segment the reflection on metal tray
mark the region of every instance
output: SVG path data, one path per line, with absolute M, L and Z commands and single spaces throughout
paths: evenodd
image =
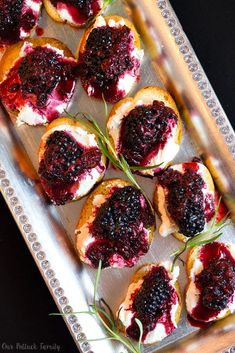
M 45 129 L 41 127 L 36 128 L 27 126 L 13 127 L 3 110 L 0 110 L 0 137 L 1 141 L 0 148 L 1 161 L 0 172 L 1 188 L 4 196 L 47 285 L 61 312 L 69 313 L 65 317 L 65 321 L 79 349 L 84 352 L 111 353 L 123 351 L 117 344 L 103 341 L 89 343 L 85 341 L 80 344 L 77 340 L 102 336 L 102 330 L 93 318 L 72 314 L 76 311 L 86 310 L 92 298 L 93 285 L 96 271 L 81 264 L 73 248 L 75 226 L 85 199 L 63 206 L 56 207 L 46 203 L 36 172 L 38 166 L 37 151 L 40 139 Z M 185 121 L 183 142 L 174 163 L 186 161 L 197 155 L 201 156 L 213 174 L 218 186 L 221 190 L 235 196 L 233 179 L 235 167 L 232 157 L 235 153 L 235 142 L 234 133 L 174 13 L 168 1 L 163 0 L 122 1 L 118 0 L 108 8 L 107 14 L 129 15 L 140 33 L 145 52 L 142 68 L 141 80 L 132 90 L 131 95 L 141 87 L 149 85 L 165 86 L 172 94 L 177 102 Z M 156 231 L 155 238 L 148 254 L 141 259 L 135 267 L 127 269 L 106 269 L 102 273 L 99 295 L 105 298 L 115 312 L 124 296 L 131 276 L 138 267 L 145 263 L 166 260 L 179 243 L 172 237 L 163 240 Z M 224 320 L 218 326 L 212 326 L 213 330 L 207 334 L 190 338 L 195 330 L 188 324 L 184 308 L 178 328 L 160 344 L 143 348 L 146 353 L 162 351 L 163 347 L 168 351 L 182 352 L 179 343 L 182 338 L 192 339 L 183 344 L 183 348 L 193 343 L 204 344 L 215 333 L 222 333 L 228 327 L 235 327 L 235 320 L 232 315 L 228 321 Z M 44 35 L 57 38 L 66 43 L 74 53 L 83 31 L 53 22 L 44 11 L 40 25 L 44 28 Z M 79 82 L 69 112 L 85 111 L 94 115 L 102 126 L 104 122 L 103 103 L 87 97 Z M 155 181 L 138 177 L 139 182 L 147 192 L 148 196 L 152 199 Z M 112 177 L 124 177 L 121 172 L 109 168 L 104 179 Z M 181 265 L 180 285 L 183 294 L 186 281 L 185 268 Z M 231 225 L 224 233 L 223 240 L 230 240 L 234 229 Z M 168 344 L 174 344 L 174 348 L 168 348 Z M 217 349 L 223 350 L 227 346 L 222 346 Z M 227 340 L 228 345 L 234 343 Z

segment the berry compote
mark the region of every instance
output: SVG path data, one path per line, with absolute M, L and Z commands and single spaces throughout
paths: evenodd
M 60 205 L 64 204 L 65 202 L 73 199 L 77 190 L 81 178 L 92 169 L 98 166 L 101 160 L 101 154 L 98 148 L 92 147 L 87 148 L 81 145 L 70 135 L 66 132 L 62 131 L 55 131 L 47 138 L 44 154 L 39 166 L 39 173 L 43 187 L 50 198 L 55 204 Z
M 32 9 L 32 6 L 28 6 L 26 0 L 0 0 L 0 44 L 10 45 L 17 42 L 30 34 L 30 32 L 36 24 L 38 20 L 39 16 L 39 12 L 42 1 L 40 0 L 32 0 L 38 10 L 38 11 Z
M 203 231 L 206 223 L 213 217 L 215 210 L 214 200 L 209 194 L 205 197 L 202 190 L 205 186 L 205 182 L 199 174 L 198 172 L 199 168 L 199 164 L 194 162 L 183 164 L 183 172 L 170 168 L 162 172 L 158 179 L 159 184 L 163 187 L 167 189 L 166 199 L 167 209 L 172 218 L 179 227 L 179 232 L 183 234 L 187 237 L 191 237 Z
M 71 22 L 75 25 L 81 26 L 85 24 L 88 20 L 96 15 L 100 12 L 101 8 L 101 1 L 99 0 L 50 0 L 54 7 L 59 11 L 66 11 L 69 15 L 71 18 Z M 61 14 L 62 19 L 63 19 L 63 15 Z
M 149 238 L 147 229 L 155 225 L 155 220 L 154 215 L 147 201 L 141 192 L 132 186 L 126 186 L 122 188 L 114 188 L 110 197 L 97 209 L 95 218 L 90 227 L 91 234 L 94 240 L 88 247 L 86 251 L 86 256 L 90 261 L 93 267 L 97 267 L 100 259 L 102 262 L 102 266 L 107 267 L 115 264 L 120 267 L 127 266 L 131 267 L 135 264 L 140 256 L 146 254 L 149 248 Z
M 199 300 L 196 306 L 192 311 L 191 315 L 194 320 L 208 322 L 216 318 L 221 311 L 229 308 L 229 304 L 234 300 L 235 288 L 235 260 L 231 254 L 229 247 L 222 243 L 216 242 L 204 245 L 200 251 L 199 258 L 203 265 L 203 269 L 195 278 L 195 284 L 200 292 Z
M 159 150 L 163 149 L 168 140 L 172 135 L 172 129 L 177 125 L 177 117 L 173 110 L 167 106 L 162 102 L 156 100 L 150 105 L 140 105 L 131 110 L 125 118 L 124 116 L 121 130 L 119 144 L 119 153 L 124 155 L 125 158 L 129 164 L 135 166 L 148 164 L 152 157 L 153 157 L 157 154 Z
M 176 328 L 172 320 L 172 314 L 171 312 L 172 306 L 178 302 L 178 294 L 170 282 L 170 279 L 167 270 L 162 266 L 154 266 L 144 278 L 144 280 L 140 288 L 135 291 L 132 296 L 133 302 L 130 309 L 134 314 L 131 325 L 126 330 L 127 335 L 136 340 L 138 340 L 140 335 L 140 331 L 135 319 L 139 319 L 143 326 L 143 332 L 142 341 L 143 343 L 148 333 L 154 330 L 157 324 L 160 323 L 164 325 L 166 335 L 168 335 Z
M 85 50 L 79 54 L 79 69 L 82 85 L 89 95 L 98 98 L 102 98 L 104 95 L 105 100 L 112 103 L 116 102 L 125 96 L 126 92 L 123 88 L 119 88 L 119 79 L 124 78 L 126 74 L 130 75 L 137 78 L 139 74 L 140 61 L 137 57 L 133 55 L 134 48 L 134 37 L 130 28 L 125 25 L 116 27 L 104 26 L 94 28 L 89 35 L 86 43 Z
M 74 60 L 63 57 L 52 48 L 45 46 L 32 47 L 30 44 L 25 50 L 25 56 L 20 57 L 8 74 L 6 78 L 0 85 L 0 97 L 8 109 L 13 110 L 19 110 L 28 104 L 38 114 L 44 117 L 48 122 L 59 116 L 58 107 L 68 102 L 73 92 L 75 84 L 77 65 Z

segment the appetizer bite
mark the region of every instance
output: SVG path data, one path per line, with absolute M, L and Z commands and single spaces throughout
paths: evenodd
M 102 267 L 130 267 L 136 264 L 140 256 L 147 253 L 153 237 L 153 233 L 155 229 L 155 217 L 153 211 L 145 197 L 142 193 L 128 182 L 120 179 L 111 179 L 103 182 L 96 188 L 88 198 L 81 212 L 79 221 L 75 231 L 76 239 L 76 247 L 82 261 L 93 267 L 97 268 L 100 260 L 102 260 Z
M 79 73 L 83 87 L 89 96 L 100 98 L 104 97 L 107 102 L 114 103 L 126 96 L 139 77 L 140 71 L 140 63 L 143 56 L 143 50 L 141 50 L 139 37 L 134 27 L 130 21 L 119 16 L 112 16 L 106 17 L 98 16 L 94 24 L 84 33 L 78 49 L 79 63 Z
M 44 4 L 47 12 L 50 17 L 54 20 L 58 22 L 68 23 L 73 26 L 78 27 L 85 25 L 87 21 L 91 19 L 99 13 L 102 9 L 104 5 L 104 0 L 76 0 L 78 1 L 70 0 L 44 0 Z
M 48 127 L 44 135 L 42 136 L 39 151 L 39 174 L 42 185 L 50 199 L 54 204 L 61 205 L 69 201 L 80 199 L 90 191 L 96 183 L 100 181 L 103 177 L 106 169 L 106 159 L 99 149 L 97 138 L 94 134 L 78 122 L 65 117 L 54 120 Z
M 16 121 L 18 125 L 25 123 L 32 125 L 36 125 L 45 124 L 58 117 L 64 110 L 68 104 L 73 93 L 75 86 L 77 74 L 77 63 L 69 49 L 62 43 L 56 39 L 48 38 L 35 38 L 9 46 L 3 56 L 0 65 L 0 98 L 10 114 Z
M 182 307 L 179 286 L 178 282 L 179 268 L 175 267 L 174 272 L 169 271 L 171 264 L 167 262 L 157 264 L 151 264 L 141 267 L 135 274 L 128 288 L 126 297 L 120 307 L 117 315 L 120 323 L 120 328 L 125 334 L 133 339 L 138 341 L 140 336 L 140 331 L 136 319 L 142 323 L 143 329 L 142 344 L 152 344 L 163 340 L 166 336 L 170 335 L 177 326 L 180 316 Z
M 0 0 L 0 45 L 9 45 L 17 42 L 29 36 L 35 27 L 38 21 L 42 4 L 42 0 L 29 0 L 31 1 L 23 0 Z
M 108 118 L 107 127 L 109 138 L 115 150 L 118 155 L 123 155 L 130 166 L 144 167 L 153 166 L 161 164 L 160 166 L 152 169 L 138 170 L 143 175 L 153 176 L 158 172 L 165 168 L 172 160 L 178 152 L 182 136 L 182 127 L 180 117 L 175 103 L 169 93 L 159 87 L 144 87 L 132 98 L 126 98 L 115 104 Z
M 159 215 L 161 220 L 161 224 L 159 228 L 159 232 L 161 236 L 165 237 L 172 234 L 181 241 L 186 241 L 188 239 L 205 230 L 215 213 L 215 193 L 213 180 L 207 168 L 202 163 L 194 162 L 189 162 L 185 163 L 179 164 L 170 167 L 159 175 L 154 196 L 154 206 Z
M 215 242 L 201 246 L 194 247 L 190 252 L 187 261 L 187 270 L 189 282 L 186 293 L 186 303 L 187 311 L 190 317 L 190 321 L 195 325 L 199 326 L 203 323 L 208 323 L 212 321 L 221 319 L 235 311 L 235 244 Z

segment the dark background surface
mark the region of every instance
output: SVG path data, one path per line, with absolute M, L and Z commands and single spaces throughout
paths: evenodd
M 38 270 L 8 209 L 1 195 L 0 197 L 0 305 L 1 309 L 0 318 L 0 352 L 20 352 L 26 350 L 7 350 L 2 348 L 2 342 L 15 345 L 17 342 L 38 345 L 42 342 L 49 345 L 56 343 L 60 348 L 60 352 L 69 353 L 77 352 L 74 343 L 62 319 L 58 317 L 49 317 L 48 313 L 58 311 L 45 284 L 40 275 Z M 182 25 L 192 44 L 231 122 L 235 125 L 234 115 L 235 105 L 235 76 L 234 72 L 235 54 L 235 0 L 170 0 L 180 20 Z

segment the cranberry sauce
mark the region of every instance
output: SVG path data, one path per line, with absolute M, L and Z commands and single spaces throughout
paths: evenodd
M 206 186 L 201 176 L 197 173 L 198 167 L 198 163 L 184 163 L 184 174 L 174 169 L 170 168 L 162 172 L 158 179 L 159 183 L 163 188 L 167 188 L 166 202 L 168 211 L 173 219 L 179 227 L 179 232 L 188 237 L 192 237 L 198 233 L 203 231 L 205 226 L 205 218 L 208 219 L 212 216 L 211 207 L 208 211 L 207 217 L 205 216 L 203 191 L 201 190 Z
M 195 285 L 200 291 L 199 302 L 192 312 L 192 316 L 195 320 L 208 322 L 216 318 L 220 311 L 226 309 L 233 299 L 235 291 L 235 260 L 232 256 L 228 248 L 225 244 L 216 242 L 205 245 L 201 250 L 199 257 L 203 264 L 204 268 L 195 278 Z
M 56 204 L 63 204 L 67 201 L 73 199 L 74 194 L 77 190 L 81 176 L 85 173 L 99 165 L 101 158 L 101 154 L 98 148 L 93 147 L 91 148 L 86 148 L 78 143 L 74 138 L 64 131 L 54 131 L 49 137 L 46 142 L 45 151 L 43 158 L 40 163 L 39 168 L 39 173 L 43 187 L 51 199 Z
M 89 94 L 97 98 L 102 98 L 102 93 L 107 101 L 113 103 L 121 99 L 126 95 L 125 91 L 119 90 L 118 85 L 119 78 L 124 76 L 126 72 L 129 73 L 133 76 L 137 76 L 140 65 L 140 61 L 132 56 L 132 52 L 134 49 L 134 38 L 130 29 L 126 25 L 119 27 L 98 27 L 93 29 L 88 38 L 84 52 L 80 54 L 79 58 L 80 66 L 79 71 L 83 87 Z
M 155 329 L 156 325 L 159 323 L 163 324 L 167 335 L 169 335 L 175 327 L 172 321 L 171 312 L 172 305 L 176 304 L 178 299 L 178 295 L 176 291 L 170 283 L 170 279 L 166 269 L 162 266 L 154 266 L 148 274 L 144 278 L 141 288 L 136 290 L 133 294 L 133 302 L 130 309 L 134 314 L 131 325 L 126 330 L 127 335 L 138 341 L 140 334 L 139 328 L 135 320 L 137 318 L 140 320 L 143 326 L 143 334 L 142 341 L 143 343 L 148 333 Z
M 73 91 L 76 77 L 76 63 L 68 59 L 64 58 L 54 50 L 46 47 L 38 47 L 32 48 L 30 47 L 26 56 L 20 58 L 8 74 L 6 79 L 0 84 L 0 97 L 8 108 L 12 110 L 19 109 L 23 106 L 28 103 L 41 115 L 45 114 L 48 120 L 51 120 L 59 115 L 57 110 L 57 106 L 64 102 L 68 101 Z M 54 90 L 56 90 L 55 98 L 53 96 Z
M 30 8 L 26 8 L 24 4 L 26 2 L 23 0 L 0 0 L 0 44 L 7 44 L 5 45 L 12 44 L 18 42 L 21 38 L 21 32 L 20 34 L 21 28 L 24 32 L 28 33 L 32 30 L 38 20 L 39 14 L 35 12 Z M 36 0 L 36 2 L 41 3 L 41 0 Z
M 164 102 L 156 101 L 156 100 L 150 105 L 144 105 L 138 106 L 131 110 L 128 115 L 124 117 L 121 129 L 120 146 L 120 153 L 123 154 L 130 165 L 144 165 L 148 164 L 151 158 L 156 155 L 159 150 L 163 148 L 172 134 L 172 130 L 177 123 L 177 116 L 171 108 L 165 106 Z
M 111 266 L 114 262 L 121 267 L 126 266 L 133 266 L 141 255 L 146 254 L 149 248 L 148 238 L 145 229 L 150 227 L 155 224 L 154 216 L 147 201 L 139 190 L 131 186 L 127 186 L 122 188 L 115 188 L 111 196 L 101 206 L 97 211 L 95 219 L 91 226 L 91 231 L 92 235 L 95 240 L 89 246 L 86 252 L 86 256 L 91 262 L 94 267 L 97 267 L 101 258 L 103 267 Z
M 72 19 L 73 23 L 79 25 L 83 25 L 92 17 L 98 14 L 101 9 L 100 2 L 99 0 L 51 0 L 51 2 L 59 11 L 62 10 L 67 11 L 70 16 Z

